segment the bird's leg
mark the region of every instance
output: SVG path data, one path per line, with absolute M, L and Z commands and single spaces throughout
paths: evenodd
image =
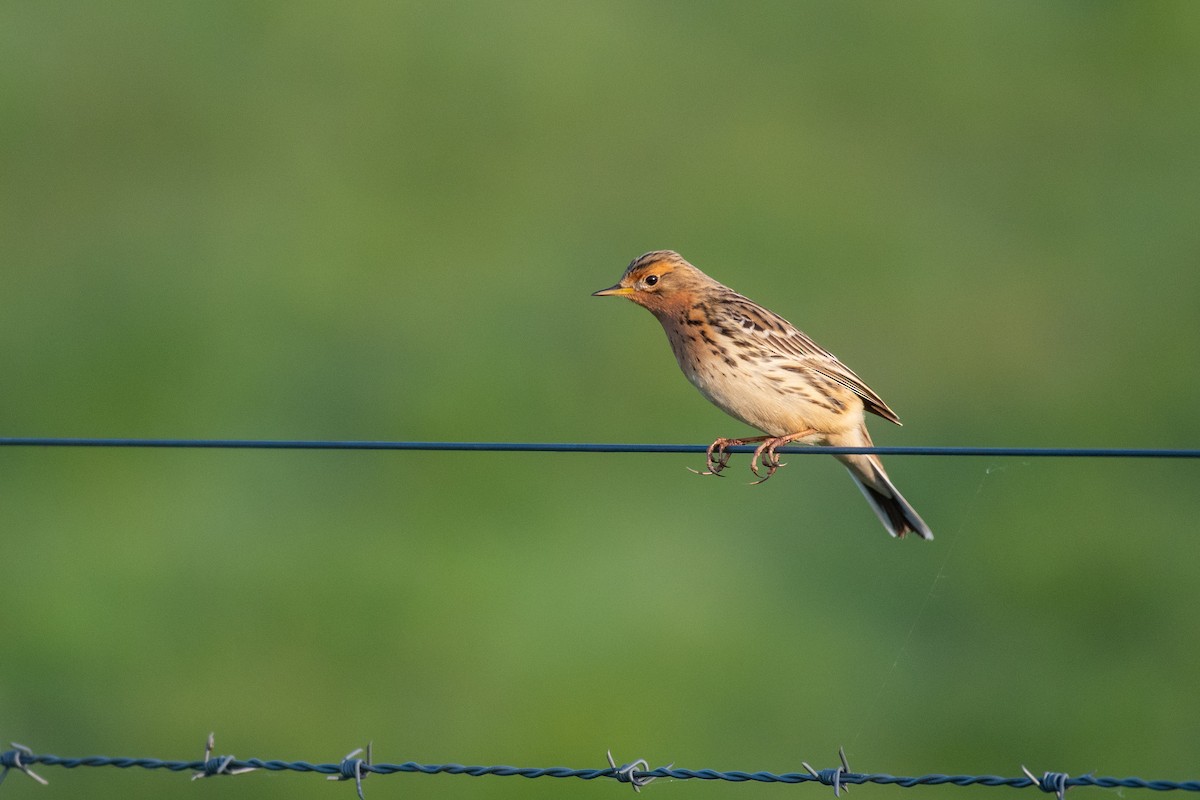
M 818 432 L 812 429 L 805 430 L 780 437 L 767 437 L 754 452 L 751 463 L 751 471 L 759 478 L 750 485 L 758 485 L 770 478 L 783 463 L 779 460 L 776 449 L 794 441 L 813 435 Z M 760 473 L 758 468 L 760 456 L 762 457 L 762 465 L 768 470 L 765 476 Z
M 753 443 L 762 442 L 771 438 L 767 436 L 744 438 L 718 438 L 706 449 L 706 471 L 700 472 L 687 468 L 692 472 L 702 475 L 715 475 L 719 476 L 728 463 L 730 456 L 727 450 L 728 447 Z

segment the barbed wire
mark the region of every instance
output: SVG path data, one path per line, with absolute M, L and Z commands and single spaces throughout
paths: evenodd
M 527 442 L 412 441 L 298 440 L 142 438 L 44 437 L 0 437 L 0 446 L 25 447 L 248 449 L 444 451 L 624 453 L 706 453 L 708 445 L 674 444 Z M 779 448 L 778 452 L 789 454 L 864 454 L 926 456 L 1131 458 L 1200 458 L 1200 449 L 1140 448 L 1083 448 L 932 446 L 839 447 L 832 446 L 800 445 Z M 752 444 L 727 447 L 730 453 L 751 453 L 755 448 Z
M 12 768 L 45 785 L 47 780 L 33 771 L 32 766 L 139 768 L 149 770 L 164 769 L 173 772 L 192 772 L 192 779 L 238 775 L 257 770 L 309 772 L 328 776 L 328 780 L 354 781 L 359 797 L 363 799 L 363 781 L 371 774 L 385 775 L 407 773 L 540 778 L 612 779 L 630 785 L 636 791 L 657 779 L 694 780 L 796 784 L 814 782 L 833 788 L 836 798 L 851 785 L 870 783 L 905 787 L 949 785 L 958 786 L 1003 786 L 1013 788 L 1037 788 L 1062 800 L 1067 789 L 1079 786 L 1200 792 L 1200 780 L 1178 781 L 1097 776 L 1092 773 L 1073 777 L 1064 772 L 1044 772 L 1040 778 L 1022 764 L 1022 777 L 933 773 L 910 777 L 879 773 L 852 772 L 843 750 L 839 749 L 840 764 L 836 768 L 816 769 L 806 762 L 800 762 L 806 771 L 782 773 L 683 769 L 672 764 L 652 769 L 644 758 L 618 766 L 610 750 L 607 754 L 608 766 L 595 768 L 482 766 L 456 764 L 386 763 L 373 763 L 372 745 L 367 745 L 365 759 L 358 757 L 364 751 L 358 748 L 337 763 L 251 759 L 238 759 L 231 755 L 214 755 L 214 737 L 211 733 L 206 740 L 203 759 L 190 761 L 98 756 L 72 758 L 36 753 L 27 746 L 13 743 L 12 749 L 0 754 L 0 783 Z

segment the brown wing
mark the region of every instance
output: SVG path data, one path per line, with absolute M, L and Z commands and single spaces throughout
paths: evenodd
M 899 418 L 873 390 L 835 356 L 818 345 L 808 336 L 783 318 L 748 299 L 730 291 L 730 295 L 714 307 L 726 312 L 726 323 L 753 337 L 770 352 L 798 359 L 805 366 L 846 387 L 861 397 L 867 410 L 899 425 Z

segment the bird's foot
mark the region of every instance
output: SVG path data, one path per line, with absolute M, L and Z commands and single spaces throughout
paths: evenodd
M 780 461 L 776 449 L 792 442 L 812 435 L 816 432 L 808 428 L 806 430 L 780 437 L 765 437 L 765 439 L 754 452 L 750 466 L 751 470 L 758 479 L 752 482 L 751 485 L 757 485 L 767 481 L 779 468 L 787 464 Z M 759 470 L 759 460 L 767 471 L 765 475 L 761 474 Z
M 755 451 L 752 458 L 750 469 L 759 480 L 752 481 L 751 485 L 758 485 L 769 479 L 779 467 L 787 465 L 780 461 L 775 451 L 779 439 L 768 439 L 759 446 Z M 765 475 L 761 474 L 759 470 L 759 464 L 760 458 L 767 471 Z
M 723 477 L 722 472 L 727 466 L 731 456 L 727 447 L 761 442 L 770 438 L 762 435 L 761 437 L 739 438 L 718 438 L 706 449 L 706 470 L 702 472 L 688 468 L 691 472 L 701 475 L 714 475 Z

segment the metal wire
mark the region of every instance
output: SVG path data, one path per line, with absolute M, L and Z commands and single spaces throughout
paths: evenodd
M 147 758 L 94 756 L 74 758 L 34 753 L 30 748 L 14 743 L 12 750 L 0 754 L 0 782 L 14 768 L 45 784 L 45 779 L 31 772 L 31 765 L 57 766 L 72 769 L 80 767 L 108 767 L 193 772 L 192 779 L 236 775 L 256 770 L 309 772 L 326 775 L 337 780 L 354 780 L 361 798 L 363 780 L 370 774 L 414 773 L 539 778 L 615 779 L 638 790 L 654 779 L 694 780 L 796 784 L 812 782 L 832 787 L 838 795 L 849 786 L 870 783 L 905 787 L 950 785 L 957 786 L 1003 786 L 1013 788 L 1036 788 L 1061 798 L 1068 788 L 1079 786 L 1200 792 L 1200 780 L 1180 781 L 1106 777 L 1089 774 L 1072 777 L 1062 772 L 1046 772 L 1039 778 L 1022 765 L 1023 776 L 931 774 L 909 777 L 878 773 L 850 772 L 843 753 L 839 767 L 817 770 L 805 763 L 806 771 L 780 773 L 683 769 L 672 765 L 650 769 L 643 758 L 619 766 L 609 753 L 609 766 L 594 768 L 533 768 L 502 765 L 472 766 L 459 764 L 383 763 L 371 763 L 370 752 L 366 760 L 356 757 L 362 750 L 355 750 L 339 763 L 316 763 L 213 756 L 213 739 L 210 733 L 202 760 L 176 761 Z
M 0 437 L 0 446 L 21 447 L 178 448 L 223 449 L 356 450 L 543 452 L 616 453 L 705 453 L 707 445 L 683 444 L 662 444 L 491 442 L 450 441 L 446 442 L 392 441 L 124 438 L 40 437 Z M 864 454 L 928 456 L 1124 458 L 1200 458 L 1200 449 L 1122 448 L 937 447 L 927 446 L 875 447 L 788 446 L 777 452 L 791 454 Z M 729 452 L 742 453 L 754 452 L 753 445 L 729 446 Z

